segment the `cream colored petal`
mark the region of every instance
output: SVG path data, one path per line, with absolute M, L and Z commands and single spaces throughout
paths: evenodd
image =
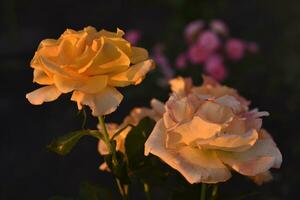
M 239 152 L 244 151 L 250 148 L 254 145 L 258 138 L 258 134 L 256 130 L 254 129 L 253 129 L 249 131 L 242 135 L 242 134 L 237 135 L 235 134 L 229 134 L 227 133 L 218 135 L 212 138 L 202 140 L 200 139 L 195 142 L 200 148 L 209 149 L 214 149 L 228 151 L 234 151 Z
M 171 88 L 172 92 L 176 93 L 177 95 L 182 96 L 182 97 L 187 95 L 187 94 L 190 90 L 192 86 L 192 79 L 190 78 L 186 78 L 178 77 L 169 81 Z
M 205 119 L 211 122 L 221 124 L 229 122 L 233 119 L 234 115 L 231 108 L 222 105 L 211 101 L 207 101 L 201 105 L 196 114 L 196 115 L 200 116 Z
M 79 109 L 81 109 L 81 105 L 86 105 L 90 107 L 92 111 L 92 115 L 95 116 L 100 116 L 109 114 L 115 111 L 118 106 L 122 100 L 124 96 L 120 93 L 114 88 L 110 87 L 107 87 L 100 92 L 96 94 L 86 94 L 82 92 L 78 91 L 74 91 L 72 96 L 71 99 L 72 101 L 76 101 Z
M 215 100 L 215 102 L 224 106 L 226 106 L 230 108 L 236 113 L 237 113 L 241 112 L 243 108 L 241 104 L 238 100 L 235 99 L 235 97 L 227 95 L 220 97 Z
M 154 111 L 158 113 L 158 114 L 162 116 L 165 112 L 165 105 L 160 101 L 156 99 L 152 99 L 150 103 L 152 108 L 153 108 Z
M 179 133 L 181 136 L 181 141 L 179 142 L 182 142 L 188 145 L 198 139 L 206 139 L 212 137 L 220 132 L 222 127 L 218 124 L 211 123 L 204 120 L 197 116 L 196 116 L 190 121 L 182 124 L 176 127 L 173 131 L 174 132 Z
M 45 102 L 48 102 L 56 100 L 61 94 L 61 92 L 53 85 L 49 85 L 51 86 L 46 86 L 38 89 L 26 94 L 26 98 L 28 99 L 31 104 L 36 105 L 40 105 Z
M 109 85 L 118 87 L 122 87 L 127 86 L 132 84 L 136 85 L 140 83 L 144 78 L 147 73 L 154 68 L 154 61 L 152 60 L 146 60 L 130 67 L 124 72 L 119 73 L 114 75 L 110 77 L 109 81 Z
M 147 58 L 148 60 L 148 51 L 146 49 L 138 47 L 132 47 L 131 50 L 132 50 L 131 54 L 131 58 L 130 59 L 132 64 L 136 64 L 140 62 L 145 61 Z
M 38 69 L 34 69 L 34 73 L 33 82 L 35 82 L 42 85 L 52 85 L 54 83 L 53 79 L 46 74 L 43 70 Z
M 270 171 L 266 171 L 266 172 L 261 173 L 255 176 L 250 176 L 249 178 L 254 181 L 257 185 L 261 185 L 270 181 L 273 180 L 273 177 Z
M 182 98 L 178 98 L 176 95 L 172 95 L 166 103 L 166 105 L 165 107 L 167 112 L 172 120 L 177 123 L 184 121 L 187 121 L 192 119 L 196 109 L 197 105 L 193 104 L 187 97 Z
M 272 139 L 259 139 L 253 147 L 243 152 L 230 152 L 218 151 L 219 156 L 222 161 L 230 166 L 235 170 L 240 173 L 247 176 L 255 176 L 261 173 L 265 172 L 271 168 L 279 168 L 282 162 L 282 156 L 279 150 L 275 145 Z
M 151 134 L 145 144 L 145 155 L 151 153 L 161 158 L 165 162 L 172 167 L 177 170 L 191 183 L 197 183 L 201 182 L 210 183 L 215 183 L 224 181 L 228 180 L 231 176 L 230 171 L 222 163 L 217 157 L 215 153 L 211 151 L 201 151 L 198 149 L 193 149 L 187 146 L 188 147 L 181 148 L 178 152 L 166 149 L 165 146 L 166 139 L 165 134 L 166 129 L 165 128 L 162 120 L 159 120 L 153 130 Z

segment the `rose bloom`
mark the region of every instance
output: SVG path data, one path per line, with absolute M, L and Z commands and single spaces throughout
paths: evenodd
M 110 138 L 119 130 L 123 129 L 119 135 L 115 137 L 116 145 L 116 150 L 121 152 L 125 154 L 125 140 L 132 127 L 127 125 L 132 125 L 136 126 L 143 118 L 148 117 L 152 119 L 153 120 L 158 121 L 162 116 L 165 111 L 164 104 L 158 100 L 152 98 L 151 103 L 151 108 L 152 109 L 143 107 L 139 108 L 134 108 L 126 118 L 125 116 L 125 118 L 121 124 L 114 123 L 110 123 L 106 124 L 107 130 L 109 134 Z M 98 151 L 101 155 L 105 155 L 109 154 L 109 152 L 105 144 L 102 140 L 99 140 L 98 145 Z M 105 162 L 100 165 L 100 170 L 105 170 L 110 171 L 110 170 Z M 101 127 L 102 126 L 98 125 L 98 128 L 100 132 L 102 131 Z
M 177 78 L 170 84 L 173 89 L 173 93 L 165 105 L 165 112 L 160 120 L 158 120 L 153 130 L 145 144 L 145 155 L 151 153 L 159 157 L 169 165 L 180 172 L 186 179 L 189 183 L 200 183 L 198 182 L 211 183 L 223 182 L 231 178 L 231 170 L 252 178 L 258 182 L 262 182 L 269 177 L 265 176 L 270 168 L 279 168 L 282 161 L 282 156 L 271 136 L 262 127 L 262 121 L 261 117 L 269 115 L 267 112 L 261 112 L 254 110 L 249 111 L 247 106 L 248 102 L 243 98 L 233 89 L 220 85 L 212 79 L 206 78 L 203 85 L 199 87 L 192 88 L 189 79 Z
M 78 109 L 82 109 L 82 105 L 86 105 L 90 107 L 94 116 L 106 115 L 114 111 L 120 103 L 123 97 L 115 87 L 123 87 L 133 84 L 135 85 L 141 82 L 149 70 L 154 67 L 154 62 L 148 58 L 148 54 L 147 50 L 138 47 L 134 47 L 126 40 L 122 38 L 124 32 L 118 28 L 116 32 L 111 32 L 104 30 L 98 31 L 94 28 L 89 26 L 79 31 L 68 29 L 57 39 L 46 39 L 41 42 L 31 62 L 31 66 L 34 70 L 34 77 L 32 81 L 44 86 L 26 95 L 26 97 L 32 104 L 36 105 L 55 100 L 63 93 L 67 93 L 72 92 L 71 100 L 77 102 Z
M 141 32 L 140 30 L 132 29 L 133 30 L 128 30 L 124 37 L 127 41 L 128 41 L 133 45 L 135 45 L 140 41 L 141 37 Z
M 227 76 L 227 70 L 225 66 L 223 61 L 223 57 L 219 55 L 211 55 L 207 61 L 206 61 L 204 66 L 204 70 L 208 75 L 212 77 L 218 81 L 223 81 Z
M 184 35 L 185 39 L 187 42 L 188 43 L 193 43 L 197 36 L 203 29 L 205 25 L 205 23 L 201 20 L 197 20 L 190 22 L 186 27 L 184 31 Z
M 214 20 L 210 23 L 210 27 L 214 32 L 224 35 L 228 35 L 229 31 L 227 25 L 221 20 Z
M 245 47 L 246 49 L 245 43 L 239 39 L 229 39 L 226 43 L 225 48 L 225 52 L 226 50 L 227 55 L 231 60 L 236 61 L 240 60 L 244 57 L 245 51 Z

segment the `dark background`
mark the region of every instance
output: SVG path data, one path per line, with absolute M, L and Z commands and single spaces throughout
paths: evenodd
M 300 29 L 300 1 L 251 0 L 245 1 L 235 0 L 227 1 L 195 0 L 143 1 L 133 0 L 87 1 L 53 0 L 49 1 L 33 0 L 1 0 L 0 9 L 1 20 L 0 39 L 0 87 L 1 91 L 0 102 L 1 121 L 0 146 L 0 200 L 25 199 L 46 199 L 55 195 L 73 196 L 77 194 L 80 183 L 87 180 L 109 187 L 115 185 L 109 173 L 100 173 L 98 169 L 101 159 L 96 150 L 97 141 L 92 138 L 83 138 L 70 154 L 62 157 L 46 150 L 46 146 L 54 137 L 79 128 L 83 117 L 78 113 L 75 103 L 70 103 L 68 94 L 56 101 L 39 106 L 32 106 L 25 98 L 25 94 L 38 87 L 32 83 L 32 70 L 29 65 L 31 59 L 40 41 L 45 38 L 57 38 L 66 28 L 81 29 L 89 24 L 99 29 L 103 28 L 114 31 L 118 27 L 125 29 L 137 28 L 142 30 L 143 34 L 141 45 L 149 49 L 157 42 L 164 42 L 167 47 L 167 54 L 172 58 L 179 53 L 177 47 L 183 44 L 182 33 L 185 24 L 192 20 L 200 18 L 205 20 L 222 19 L 227 23 L 234 36 L 258 42 L 261 50 L 258 56 L 229 69 L 229 76 L 225 83 L 237 88 L 242 95 L 252 100 L 252 106 L 271 112 L 271 116 L 264 120 L 264 127 L 271 132 L 283 155 L 283 164 L 280 170 L 275 170 L 275 180 L 271 183 L 258 187 L 245 179 L 241 184 L 232 179 L 223 187 L 235 190 L 243 185 L 243 189 L 255 190 L 262 194 L 254 199 L 291 199 L 299 193 L 300 173 L 299 169 L 300 145 L 299 126 L 300 114 L 300 55 L 299 43 Z M 134 106 L 147 105 L 152 96 L 165 100 L 167 92 L 152 89 L 150 93 L 145 87 L 152 84 L 154 77 L 153 73 L 145 81 L 145 86 L 132 87 L 123 90 L 125 98 L 118 110 L 108 118 L 119 122 Z M 96 124 L 96 120 L 90 119 L 88 125 L 93 128 Z M 136 199 L 143 198 L 136 194 Z

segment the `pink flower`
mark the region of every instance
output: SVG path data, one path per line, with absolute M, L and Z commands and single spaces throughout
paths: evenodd
M 204 32 L 198 36 L 197 43 L 200 46 L 204 47 L 207 51 L 211 52 L 216 50 L 218 49 L 220 45 L 220 41 L 218 37 L 214 32 L 210 31 L 206 31 Z
M 186 68 L 187 64 L 187 55 L 184 53 L 182 53 L 176 58 L 175 65 L 178 69 L 182 69 Z
M 242 41 L 238 39 L 229 39 L 226 44 L 225 49 L 228 56 L 231 60 L 237 61 L 243 58 L 245 51 L 245 43 Z
M 191 63 L 194 64 L 200 64 L 202 63 L 208 58 L 211 53 L 211 52 L 204 48 L 204 46 L 200 46 L 195 44 L 193 45 L 189 48 L 188 55 L 188 57 Z
M 209 75 L 218 81 L 223 81 L 227 76 L 227 70 L 224 65 L 222 56 L 217 55 L 213 55 L 207 60 L 204 66 L 204 71 Z
M 250 53 L 255 54 L 259 51 L 259 47 L 258 47 L 257 43 L 253 42 L 249 42 L 247 46 L 247 49 Z
M 228 35 L 229 31 L 227 25 L 221 20 L 213 20 L 210 24 L 211 29 L 215 32 L 223 35 Z
M 165 56 L 164 51 L 164 45 L 160 44 L 156 44 L 153 50 L 153 58 L 158 65 L 165 78 L 169 80 L 170 79 L 174 76 L 174 71 L 173 71 L 168 58 Z
M 139 30 L 134 29 L 127 31 L 127 32 L 124 37 L 126 40 L 130 42 L 133 46 L 137 45 L 137 44 L 141 38 L 141 31 Z
M 190 22 L 186 27 L 184 32 L 184 36 L 186 40 L 188 43 L 192 43 L 195 39 L 199 33 L 204 27 L 204 22 L 201 20 L 197 20 Z

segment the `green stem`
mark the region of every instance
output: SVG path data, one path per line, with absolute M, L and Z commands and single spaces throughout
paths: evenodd
M 151 200 L 152 198 L 151 197 L 150 188 L 148 184 L 144 182 L 143 185 L 144 185 L 144 189 L 145 195 L 147 200 Z
M 213 186 L 211 200 L 216 200 L 218 191 L 218 184 L 214 184 Z
M 201 186 L 201 196 L 200 200 L 206 200 L 206 195 L 207 185 L 204 183 L 202 183 Z
M 109 152 L 112 156 L 112 162 L 113 166 L 118 166 L 119 164 L 117 158 L 116 150 L 114 146 L 112 145 L 111 140 L 109 136 L 109 134 L 106 127 L 104 118 L 105 117 L 101 116 L 99 117 L 98 118 L 99 122 L 102 129 L 101 131 L 103 138 L 104 143 L 105 143 L 107 148 Z M 122 184 L 118 178 L 116 178 L 116 180 L 118 187 L 120 193 L 123 199 L 124 200 L 126 200 L 128 195 L 128 190 L 127 186 Z

